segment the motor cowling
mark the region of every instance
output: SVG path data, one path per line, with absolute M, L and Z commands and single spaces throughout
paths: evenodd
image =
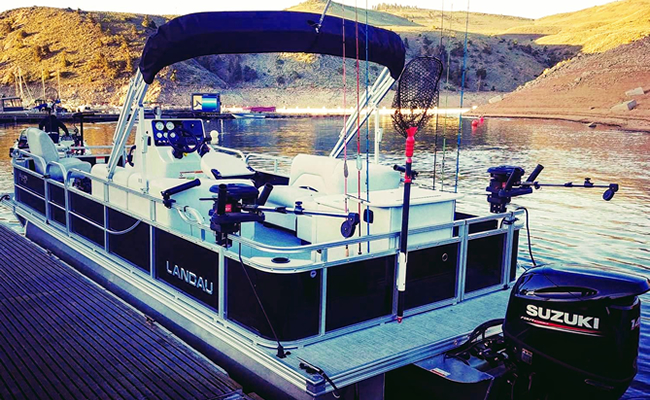
M 650 281 L 646 278 L 624 274 L 601 268 L 560 265 L 532 268 L 519 278 L 512 291 L 503 328 L 509 355 L 516 363 L 520 376 L 528 376 L 528 388 L 549 393 L 551 398 L 618 398 L 624 393 L 636 374 L 640 327 L 640 301 L 637 296 L 650 290 Z

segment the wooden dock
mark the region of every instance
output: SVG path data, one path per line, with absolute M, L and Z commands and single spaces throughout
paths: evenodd
M 17 233 L 0 224 L 0 399 L 220 399 L 224 400 L 249 399 L 238 384 L 228 377 L 221 369 L 152 321 Z

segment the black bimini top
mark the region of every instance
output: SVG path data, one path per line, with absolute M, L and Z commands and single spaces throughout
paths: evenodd
M 356 57 L 356 26 L 354 21 L 329 16 L 324 19 L 323 25 L 317 34 L 315 27 L 321 16 L 317 14 L 282 11 L 265 11 L 263 12 L 209 12 L 190 14 L 176 18 L 159 27 L 157 32 L 146 41 L 139 67 L 145 82 L 151 84 L 156 74 L 163 68 L 174 63 L 204 55 L 221 54 L 285 52 L 301 52 L 343 56 L 343 23 L 345 23 L 345 56 L 352 58 Z M 388 67 L 392 77 L 397 79 L 403 69 L 405 60 L 405 47 L 397 33 L 368 25 L 368 60 Z M 365 33 L 366 25 L 359 23 L 359 48 L 360 58 L 365 59 L 366 37 Z

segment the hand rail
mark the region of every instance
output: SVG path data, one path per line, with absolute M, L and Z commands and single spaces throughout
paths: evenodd
M 50 167 L 54 166 L 58 167 L 61 171 L 63 178 L 64 176 L 67 181 L 69 174 L 68 169 L 63 165 L 60 163 L 56 161 L 51 161 L 47 163 L 44 173 L 44 176 L 50 176 L 49 172 L 50 168 Z M 70 172 L 73 172 L 71 171 L 75 168 L 71 168 Z
M 202 226 L 205 224 L 205 220 L 203 216 L 197 210 L 189 206 L 185 206 L 181 209 L 176 207 L 176 209 L 181 219 L 188 223 L 196 223 Z M 188 218 L 187 213 L 191 214 L 195 219 Z
M 213 144 L 210 144 L 210 147 L 218 151 L 235 154 L 239 156 L 245 161 L 246 161 L 246 157 L 244 153 L 241 150 L 229 148 Z
M 273 162 L 273 173 L 278 173 L 278 169 L 280 162 L 286 162 L 290 166 L 292 161 L 293 160 L 287 157 L 275 156 L 267 154 L 257 153 L 251 152 L 246 155 L 245 161 L 249 166 L 251 158 L 258 158 L 262 160 L 267 160 Z M 263 169 L 259 169 L 257 170 L 264 171 Z

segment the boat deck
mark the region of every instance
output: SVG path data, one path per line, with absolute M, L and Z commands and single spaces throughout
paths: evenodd
M 405 318 L 401 324 L 393 321 L 309 345 L 294 351 L 295 355 L 324 370 L 333 378 L 356 370 L 363 366 L 382 363 L 394 359 L 400 364 L 408 364 L 407 359 L 413 362 L 422 357 L 422 353 L 431 352 L 439 353 L 446 350 L 461 333 L 469 333 L 480 323 L 491 319 L 502 318 L 505 314 L 510 289 L 502 291 L 462 302 L 452 307 L 445 307 L 425 313 Z M 398 358 L 406 361 L 399 362 Z
M 123 399 L 148 398 L 167 399 L 249 399 L 242 391 L 240 386 L 215 365 L 152 321 L 7 227 L 0 225 L 0 343 L 0 399 L 30 398 Z
M 323 370 L 338 386 L 342 387 L 352 382 L 391 370 L 441 353 L 460 344 L 479 323 L 504 317 L 510 290 L 504 290 L 475 298 L 448 307 L 444 307 L 424 313 L 405 318 L 401 324 L 394 321 L 375 325 L 326 340 L 313 343 L 292 350 L 290 355 L 281 361 L 296 371 L 301 359 Z M 274 351 L 269 350 L 269 356 L 273 355 Z

